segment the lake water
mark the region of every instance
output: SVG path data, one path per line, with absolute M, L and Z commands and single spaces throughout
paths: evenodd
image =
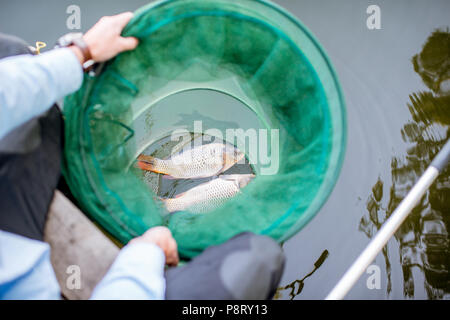
M 448 138 L 450 121 L 449 82 L 450 48 L 448 31 L 432 35 L 437 28 L 449 28 L 450 2 L 446 0 L 421 1 L 415 0 L 377 1 L 354 0 L 277 0 L 279 4 L 288 9 L 308 27 L 323 45 L 335 67 L 341 83 L 347 103 L 348 135 L 346 156 L 338 182 L 327 202 L 313 220 L 299 233 L 282 245 L 288 260 L 276 299 L 321 299 L 326 296 L 425 169 L 432 157 Z M 450 175 L 447 169 L 373 263 L 381 276 L 380 286 L 370 289 L 367 282 L 372 275 L 365 273 L 346 297 L 350 299 L 441 299 L 450 297 L 449 278 L 449 206 Z M 99 17 L 138 8 L 148 1 L 130 0 L 126 2 L 115 0 L 102 1 L 72 0 L 12 1 L 0 0 L 0 31 L 17 35 L 32 43 L 38 40 L 52 44 L 61 35 L 68 32 L 65 22 L 67 18 L 66 9 L 71 4 L 79 5 L 82 13 L 82 32 L 88 29 Z M 381 8 L 381 30 L 369 30 L 366 25 L 366 8 L 375 3 Z

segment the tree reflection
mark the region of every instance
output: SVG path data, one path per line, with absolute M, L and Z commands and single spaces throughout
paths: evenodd
M 274 295 L 274 299 L 280 299 L 283 295 L 283 291 L 287 291 L 289 295 L 290 300 L 292 300 L 301 293 L 304 287 L 305 280 L 316 272 L 316 270 L 320 268 L 327 258 L 328 258 L 329 254 L 328 250 L 324 250 L 320 256 L 314 264 L 312 271 L 307 274 L 302 278 L 294 281 L 283 287 L 279 287 Z
M 444 30 L 436 30 L 427 40 L 421 52 L 412 59 L 414 69 L 420 76 L 430 91 L 411 93 L 408 105 L 413 121 L 404 125 L 401 132 L 403 140 L 410 145 L 405 156 L 393 158 L 391 162 L 392 183 L 387 208 L 382 208 L 383 182 L 379 179 L 374 186 L 367 202 L 368 211 L 361 219 L 359 229 L 371 238 L 395 209 L 446 142 L 450 135 L 450 34 L 448 29 Z M 418 267 L 425 279 L 424 286 L 429 299 L 441 299 L 450 293 L 450 281 L 449 274 L 450 264 L 449 245 L 450 183 L 450 168 L 446 168 L 394 236 L 400 244 L 400 262 L 403 270 L 404 286 L 403 290 L 406 297 L 414 297 L 413 267 Z M 391 291 L 390 264 L 386 246 L 383 250 L 388 276 L 388 295 Z

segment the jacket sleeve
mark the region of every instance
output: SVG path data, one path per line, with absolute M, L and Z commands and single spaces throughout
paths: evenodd
M 120 299 L 127 299 L 140 300 L 144 299 L 155 300 L 159 300 L 164 299 L 165 293 L 165 282 L 164 273 L 165 257 L 163 251 L 156 245 L 149 243 L 137 242 L 126 246 L 122 249 L 108 272 L 94 290 L 91 299 L 99 300 Z
M 80 63 L 74 53 L 69 48 L 62 48 L 53 50 L 38 56 L 24 55 L 9 57 L 0 60 L 0 139 L 13 129 L 34 117 L 46 111 L 59 99 L 79 89 L 82 83 L 83 77 L 83 72 Z

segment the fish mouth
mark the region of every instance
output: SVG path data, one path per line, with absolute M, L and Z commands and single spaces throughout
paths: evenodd
M 245 174 L 240 176 L 243 176 L 239 179 L 238 180 L 239 188 L 242 188 L 248 185 L 255 177 L 255 175 L 253 174 Z
M 226 150 L 225 155 L 228 163 L 238 163 L 245 158 L 245 153 L 244 153 L 239 150 L 235 148 L 231 149 Z
M 234 150 L 230 152 L 224 152 L 223 155 L 223 167 L 221 171 L 222 172 L 226 171 L 227 170 L 237 163 L 242 160 L 245 156 L 242 152 L 236 153 L 236 151 Z

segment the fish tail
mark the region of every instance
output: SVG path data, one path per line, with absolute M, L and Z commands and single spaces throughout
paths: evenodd
M 171 212 L 180 211 L 184 210 L 184 209 L 180 202 L 177 198 L 168 198 L 166 199 L 161 199 L 167 211 Z
M 137 167 L 143 170 L 148 171 L 157 172 L 155 173 L 169 174 L 164 169 L 161 164 L 161 160 L 151 156 L 141 154 L 137 159 Z

